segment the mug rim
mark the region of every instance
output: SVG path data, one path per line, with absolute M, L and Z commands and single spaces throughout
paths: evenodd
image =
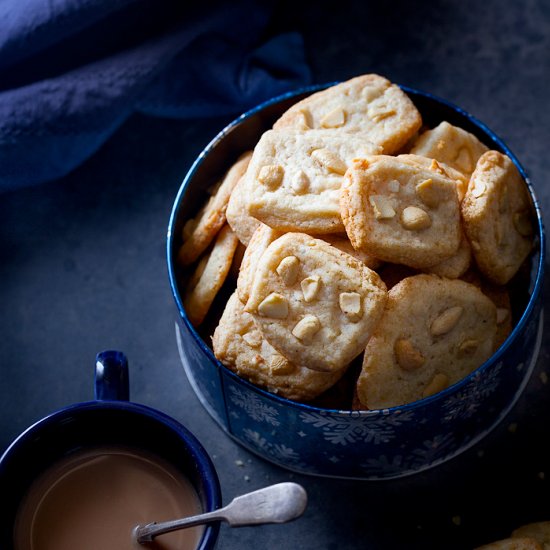
M 146 417 L 164 425 L 182 441 L 189 456 L 197 467 L 198 479 L 205 496 L 206 503 L 210 505 L 203 512 L 209 512 L 220 508 L 222 503 L 220 482 L 214 465 L 210 457 L 198 439 L 189 429 L 172 417 L 161 411 L 145 405 L 129 401 L 109 400 L 96 399 L 72 404 L 50 413 L 36 421 L 20 433 L 9 445 L 0 457 L 0 478 L 4 475 L 7 461 L 12 455 L 16 453 L 21 445 L 39 434 L 43 428 L 50 426 L 67 418 L 74 414 L 79 414 L 91 411 L 120 411 Z M 196 550 L 212 550 L 215 546 L 220 526 L 218 522 L 205 525 L 204 531 Z M 170 460 L 157 453 L 158 457 L 176 465 Z M 155 450 L 148 450 L 154 454 Z
M 480 375 L 493 364 L 497 363 L 523 332 L 541 295 L 544 278 L 546 247 L 545 229 L 539 201 L 527 172 L 518 159 L 503 140 L 485 124 L 459 106 L 434 94 L 402 85 L 398 85 L 405 93 L 421 97 L 440 104 L 454 111 L 465 118 L 498 145 L 516 166 L 527 186 L 537 220 L 537 234 L 539 246 L 535 280 L 527 303 L 519 319 L 506 339 L 496 352 L 482 364 L 460 380 L 434 395 L 406 404 L 381 409 L 359 410 L 324 408 L 287 399 L 263 389 L 238 376 L 219 361 L 191 323 L 186 313 L 177 283 L 172 250 L 174 246 L 175 227 L 183 199 L 197 171 L 205 159 L 231 131 L 245 120 L 270 106 L 303 94 L 310 94 L 340 83 L 336 81 L 323 84 L 317 84 L 296 89 L 270 99 L 248 110 L 225 126 L 203 149 L 190 167 L 181 183 L 172 207 L 167 230 L 166 247 L 168 274 L 171 291 L 181 320 L 205 356 L 227 375 L 263 396 L 280 404 L 302 411 L 370 417 L 389 414 L 395 412 L 401 413 L 423 407 L 448 396 L 470 383 L 473 377 Z

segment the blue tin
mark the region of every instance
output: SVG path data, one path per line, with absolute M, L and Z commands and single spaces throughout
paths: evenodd
M 355 479 L 389 479 L 405 476 L 439 465 L 468 449 L 494 429 L 512 408 L 527 384 L 535 366 L 541 343 L 543 326 L 542 293 L 545 257 L 545 237 L 541 212 L 531 183 L 524 169 L 505 143 L 485 125 L 460 108 L 430 94 L 403 87 L 421 113 L 425 124 L 432 128 L 444 119 L 474 134 L 487 145 L 508 155 L 516 165 L 527 183 L 533 204 L 537 223 L 536 249 L 530 260 L 529 271 L 513 293 L 515 328 L 496 353 L 469 376 L 434 396 L 406 405 L 382 410 L 360 411 L 325 409 L 291 401 L 266 392 L 241 379 L 216 360 L 211 349 L 188 320 L 183 304 L 180 276 L 175 260 L 180 244 L 183 221 L 192 216 L 205 197 L 205 189 L 225 172 L 239 154 L 254 147 L 259 138 L 288 107 L 306 96 L 328 85 L 310 87 L 277 97 L 243 114 L 221 131 L 201 153 L 185 177 L 173 205 L 167 234 L 167 259 L 170 284 L 178 312 L 176 335 L 182 363 L 192 386 L 204 407 L 227 434 L 244 447 L 271 462 L 290 470 L 305 474 Z

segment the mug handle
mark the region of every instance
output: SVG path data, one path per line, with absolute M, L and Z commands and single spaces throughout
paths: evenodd
M 95 373 L 95 399 L 102 401 L 106 400 L 125 401 L 129 401 L 129 381 L 128 362 L 124 353 L 116 350 L 108 350 L 96 354 Z

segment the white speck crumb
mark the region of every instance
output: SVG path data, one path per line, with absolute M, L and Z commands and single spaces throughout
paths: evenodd
M 545 478 L 545 473 L 546 472 L 542 471 L 537 474 L 537 475 L 540 480 L 544 480 Z
M 248 482 L 250 481 L 250 477 L 247 475 L 245 475 L 244 478 L 245 481 Z
M 235 465 L 239 467 L 243 467 L 244 466 L 244 462 L 241 460 L 236 460 L 235 463 Z
M 461 524 L 461 516 L 457 515 L 456 515 L 452 517 L 452 521 L 455 526 L 460 526 Z
M 547 384 L 548 380 L 548 376 L 546 372 L 542 371 L 539 376 L 541 381 L 543 384 Z
M 518 426 L 518 424 L 516 423 L 510 423 L 508 427 L 508 431 L 513 434 L 514 433 L 516 433 Z

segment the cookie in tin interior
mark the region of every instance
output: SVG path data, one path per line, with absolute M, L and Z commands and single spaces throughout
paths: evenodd
M 228 368 L 246 380 L 273 393 L 292 400 L 301 401 L 310 401 L 323 393 L 330 388 L 342 377 L 346 370 L 346 366 L 336 372 L 319 372 L 291 362 L 268 343 L 257 328 L 252 316 L 244 310 L 244 306 L 235 292 L 229 299 L 213 336 L 213 348 L 215 356 Z
M 422 125 L 421 116 L 411 100 L 399 87 L 383 77 L 375 74 L 369 74 L 356 77 L 311 95 L 289 108 L 274 125 L 275 129 L 292 128 L 302 131 L 309 131 L 313 129 L 323 129 L 355 135 L 361 134 L 372 143 L 381 147 L 381 153 L 393 154 L 406 144 Z
M 258 265 L 245 309 L 251 314 L 262 334 L 270 344 L 291 361 L 319 371 L 338 371 L 362 352 L 381 315 L 386 298 L 386 287 L 378 275 L 352 256 L 341 251 L 322 240 L 300 233 L 287 233 L 272 242 L 263 254 Z
M 178 252 L 177 261 L 182 265 L 188 265 L 194 262 L 209 246 L 226 222 L 226 211 L 231 193 L 246 170 L 251 157 L 252 152 L 246 152 L 238 158 L 225 174 L 218 184 L 212 195 L 196 216 L 185 223 L 182 234 L 183 243 Z
M 244 173 L 232 191 L 227 205 L 226 214 L 227 222 L 236 234 L 243 245 L 248 246 L 249 243 L 255 230 L 260 226 L 261 222 L 249 214 L 246 207 L 246 202 L 243 189 L 244 187 Z
M 401 264 L 420 269 L 430 267 L 450 258 L 458 252 L 462 234 L 459 204 L 455 182 L 438 172 L 402 161 L 397 157 L 378 155 L 355 161 L 345 175 L 341 196 L 341 213 L 346 232 L 354 248 L 368 253 L 375 257 L 388 262 Z
M 468 178 L 473 171 L 480 156 L 489 149 L 477 137 L 463 129 L 444 121 L 436 127 L 421 134 L 412 147 L 410 153 L 435 159 L 461 172 Z
M 355 158 L 379 152 L 379 148 L 360 136 L 353 136 L 340 132 L 329 132 L 325 130 L 317 130 L 303 133 L 287 130 L 276 131 L 271 130 L 264 133 L 256 146 L 246 174 L 243 191 L 248 214 L 275 229 L 283 231 L 299 231 L 314 234 L 340 233 L 344 231 L 339 209 L 340 191 L 344 174 Z
M 534 232 L 530 199 L 526 185 L 518 170 L 510 158 L 496 151 L 488 151 L 479 160 L 470 181 L 468 189 L 461 206 L 465 231 L 471 246 L 476 263 L 482 273 L 493 282 L 501 285 L 509 282 L 516 273 L 533 248 L 534 242 Z
M 183 303 L 186 312 L 189 319 L 194 326 L 200 325 L 206 316 L 216 296 L 226 279 L 229 272 L 239 243 L 238 239 L 229 226 L 226 223 L 217 236 L 212 248 L 198 263 L 189 281 Z
M 383 315 L 365 349 L 362 370 L 357 383 L 357 395 L 363 406 L 369 409 L 382 409 L 410 403 L 434 394 L 457 382 L 478 367 L 493 354 L 496 329 L 496 308 L 493 302 L 475 286 L 460 280 L 451 280 L 432 275 L 420 274 L 403 279 L 390 290 Z

